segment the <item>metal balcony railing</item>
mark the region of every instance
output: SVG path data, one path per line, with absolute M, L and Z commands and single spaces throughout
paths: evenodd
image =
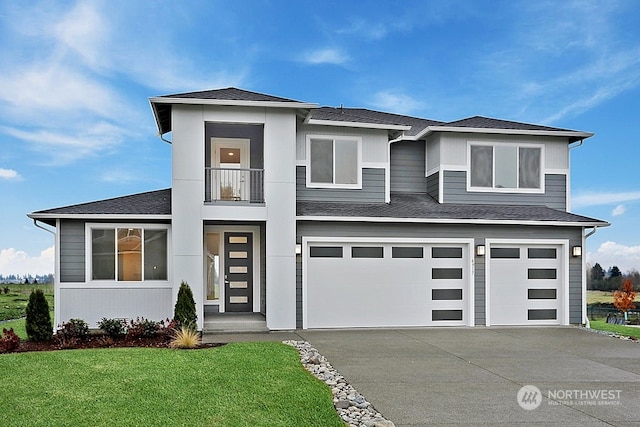
M 205 202 L 213 202 L 220 201 L 254 203 L 264 203 L 264 169 L 258 169 L 216 168 L 208 167 L 205 170 Z

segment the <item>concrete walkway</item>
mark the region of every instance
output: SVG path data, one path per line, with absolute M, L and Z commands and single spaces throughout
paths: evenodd
M 398 426 L 463 425 L 556 425 L 561 426 L 640 425 L 640 344 L 586 331 L 576 327 L 500 328 L 440 328 L 377 330 L 327 330 L 205 336 L 207 341 L 306 340 L 324 355 L 335 368 L 387 418 Z M 517 393 L 526 385 L 536 386 L 544 397 L 530 393 L 520 395 L 521 407 Z

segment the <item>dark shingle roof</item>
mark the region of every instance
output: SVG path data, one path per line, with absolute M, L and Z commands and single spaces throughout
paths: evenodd
M 444 125 L 444 122 L 396 114 L 377 111 L 359 108 L 344 108 L 322 107 L 317 109 L 311 110 L 311 119 L 358 123 L 365 123 L 387 125 L 398 125 L 411 126 L 411 130 L 405 131 L 405 135 L 410 136 L 415 135 L 428 126 L 439 125 Z
M 297 216 L 330 217 L 394 218 L 423 220 L 438 219 L 464 220 L 515 221 L 542 221 L 572 223 L 599 223 L 604 226 L 608 223 L 602 221 L 542 206 L 488 205 L 455 204 L 447 203 L 442 205 L 426 194 L 410 193 L 391 193 L 391 200 L 389 204 L 331 202 L 297 201 Z
M 518 122 L 477 116 L 467 118 L 447 123 L 443 126 L 452 127 L 463 127 L 489 129 L 522 130 L 543 131 L 550 131 L 573 132 L 569 130 L 539 125 Z
M 295 100 L 254 92 L 233 87 L 228 87 L 228 88 L 190 92 L 168 95 L 160 96 L 159 98 L 197 99 L 208 100 L 222 100 L 245 101 L 268 102 L 287 102 L 296 103 L 301 102 Z
M 171 215 L 171 189 L 158 190 L 102 200 L 33 212 L 30 216 L 50 215 L 54 216 L 77 215 Z

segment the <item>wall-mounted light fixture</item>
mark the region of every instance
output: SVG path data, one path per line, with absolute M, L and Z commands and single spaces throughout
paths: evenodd
M 486 252 L 486 248 L 485 245 L 477 245 L 476 248 L 476 255 L 479 256 L 485 256 Z
M 582 247 L 580 246 L 573 246 L 572 249 L 572 256 L 574 257 L 578 257 L 582 256 Z
M 302 245 L 300 244 L 296 244 L 295 247 L 295 254 L 297 255 L 301 255 L 302 251 Z

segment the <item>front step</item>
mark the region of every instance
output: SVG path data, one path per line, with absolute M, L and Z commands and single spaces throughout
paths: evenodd
M 240 314 L 221 313 L 206 315 L 203 326 L 203 333 L 246 332 L 268 332 L 265 317 L 259 313 Z

